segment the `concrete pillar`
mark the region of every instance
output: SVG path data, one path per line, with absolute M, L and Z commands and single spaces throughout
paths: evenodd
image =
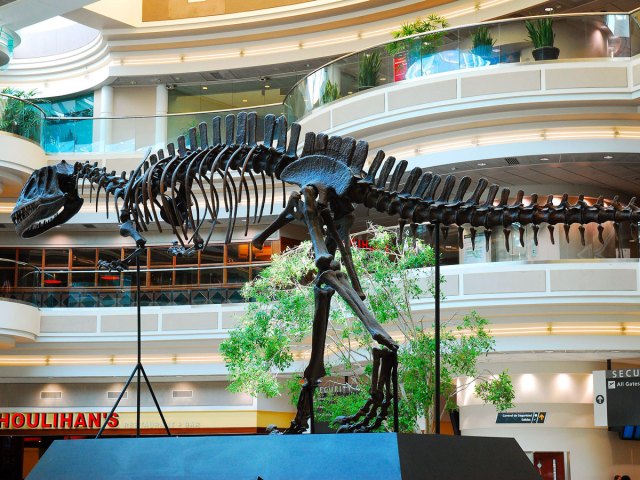
M 101 117 L 100 124 L 100 141 L 103 146 L 103 151 L 108 151 L 112 143 L 112 119 L 114 112 L 113 87 L 106 85 L 101 88 L 100 103 L 100 109 L 99 116 Z
M 165 84 L 161 84 L 156 86 L 156 106 L 155 113 L 156 117 L 155 124 L 155 143 L 156 149 L 165 148 L 167 143 L 167 123 L 168 103 L 168 90 Z

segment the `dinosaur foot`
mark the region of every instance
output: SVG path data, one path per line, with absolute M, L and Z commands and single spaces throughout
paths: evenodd
M 265 433 L 271 435 L 278 435 L 299 434 L 304 433 L 308 429 L 308 425 L 302 425 L 296 422 L 295 418 L 291 423 L 289 427 L 283 430 L 279 429 L 276 425 L 272 424 L 268 425 L 265 430 Z
M 355 415 L 337 417 L 333 422 L 341 424 L 336 433 L 365 433 L 376 429 L 381 426 L 387 417 L 394 400 L 393 377 L 393 371 L 395 364 L 396 352 L 383 348 L 373 348 L 373 371 L 370 397 Z

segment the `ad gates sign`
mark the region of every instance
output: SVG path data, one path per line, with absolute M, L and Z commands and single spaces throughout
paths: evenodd
M 604 371 L 593 371 L 594 397 L 594 422 L 596 426 L 621 427 L 627 425 L 640 425 L 640 404 L 638 400 L 640 396 L 640 368 L 629 368 Z

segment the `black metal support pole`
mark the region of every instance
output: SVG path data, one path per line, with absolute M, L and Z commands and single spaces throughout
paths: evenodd
M 96 436 L 96 439 L 100 438 L 102 434 L 108 423 L 112 417 L 116 409 L 124 395 L 134 376 L 138 370 L 138 365 L 133 370 L 124 387 L 114 405 L 109 414 L 106 418 Z
M 160 416 L 168 436 L 172 436 L 170 430 L 163 414 L 149 380 L 143 366 L 140 365 L 139 369 L 142 373 L 151 395 L 157 410 Z
M 314 396 L 315 385 L 308 384 L 305 388 L 309 389 L 308 390 L 309 399 L 310 413 L 310 433 L 313 434 L 315 433 L 315 426 L 314 405 L 314 401 L 313 394 Z
M 140 415 L 141 393 L 141 369 L 142 365 L 141 350 L 141 312 L 140 291 L 141 287 L 140 282 L 140 267 L 139 254 L 136 258 L 136 294 L 137 316 L 137 399 L 136 422 L 136 437 L 140 437 Z
M 435 433 L 440 435 L 440 419 L 441 403 L 440 398 L 441 394 L 440 363 L 440 290 L 440 226 L 439 222 L 435 222 L 434 238 L 435 268 L 435 301 L 434 306 L 435 334 L 435 400 Z
M 136 437 L 140 437 L 141 397 L 141 375 L 143 376 L 164 426 L 168 436 L 171 436 L 171 432 L 158 402 L 157 398 L 142 364 L 142 348 L 141 333 L 142 329 L 141 320 L 141 297 L 140 264 L 139 255 L 145 250 L 141 248 L 128 257 L 127 265 L 135 256 L 136 266 L 136 294 L 137 316 L 137 363 L 109 414 L 97 434 L 95 439 L 100 438 L 109 421 L 112 417 L 115 411 L 136 374 L 137 374 L 137 397 L 136 420 Z
M 393 353 L 394 357 L 394 363 L 392 372 L 393 392 L 394 403 L 393 406 L 393 416 L 394 432 L 399 433 L 399 403 L 398 392 L 398 355 L 397 351 Z

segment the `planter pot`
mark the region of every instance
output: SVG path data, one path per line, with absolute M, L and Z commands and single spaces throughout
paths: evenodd
M 493 49 L 492 45 L 480 45 L 472 49 L 472 53 L 482 58 L 487 59 L 491 58 L 491 57 L 493 53 Z
M 559 48 L 555 47 L 551 47 L 545 46 L 547 47 L 541 47 L 533 50 L 532 53 L 533 56 L 536 61 L 543 60 L 554 60 L 558 59 L 559 55 Z

